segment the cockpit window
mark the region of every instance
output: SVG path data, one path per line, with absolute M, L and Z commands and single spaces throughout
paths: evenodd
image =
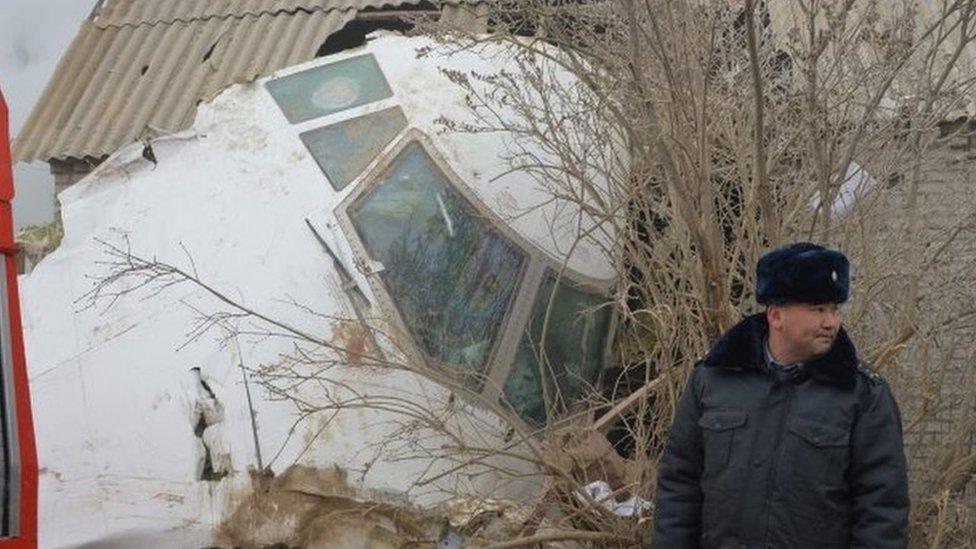
M 413 142 L 405 147 L 381 176 L 379 184 L 352 205 L 347 212 L 369 255 L 383 264 L 382 278 L 405 323 L 422 350 L 436 362 L 455 372 L 483 374 L 494 342 L 515 294 L 526 258 L 522 251 L 502 236 L 452 187 L 447 178 L 419 143 Z
M 324 127 L 311 130 L 300 134 L 300 138 L 312 155 L 336 191 L 342 190 L 360 174 L 368 165 L 396 136 L 408 123 L 400 107 L 394 107 Z
M 387 98 L 392 96 L 391 90 L 373 55 L 362 55 L 309 69 L 298 73 L 269 81 L 266 86 L 290 123 L 294 124 Z
M 536 298 L 530 320 L 504 387 L 504 397 L 520 416 L 536 424 L 544 424 L 547 420 L 546 402 L 541 379 L 545 379 L 551 409 L 557 413 L 565 410 L 567 405 L 584 394 L 596 382 L 603 365 L 603 355 L 610 324 L 611 313 L 609 307 L 599 307 L 605 303 L 605 298 L 598 294 L 586 292 L 564 280 L 558 282 L 555 273 L 549 272 L 544 278 Z

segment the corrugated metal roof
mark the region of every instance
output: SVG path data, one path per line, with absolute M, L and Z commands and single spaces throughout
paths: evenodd
M 94 157 L 110 154 L 122 145 L 142 137 L 148 128 L 172 133 L 186 128 L 192 123 L 198 104 L 234 82 L 243 82 L 313 58 L 325 39 L 343 26 L 363 8 L 391 5 L 390 0 L 113 0 L 102 6 L 90 20 L 86 20 L 61 60 L 14 143 L 14 156 L 17 161 Z M 394 1 L 395 5 L 414 4 L 419 0 Z
M 184 22 L 206 19 L 268 15 L 274 15 L 284 12 L 292 13 L 299 10 L 308 12 L 376 8 L 391 5 L 401 5 L 416 4 L 422 0 L 115 0 L 100 8 L 94 23 L 101 28 L 116 26 Z

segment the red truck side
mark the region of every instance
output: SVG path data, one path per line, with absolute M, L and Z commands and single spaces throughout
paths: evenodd
M 12 202 L 14 197 L 13 177 L 8 124 L 8 108 L 0 91 L 0 250 L 3 254 L 0 301 L 0 394 L 2 407 L 3 457 L 3 502 L 3 530 L 0 537 L 0 548 L 37 548 L 37 479 L 38 471 L 18 294 L 16 257 L 17 249 L 14 239 Z

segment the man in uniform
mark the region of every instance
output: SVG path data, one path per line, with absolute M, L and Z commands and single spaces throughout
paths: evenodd
M 899 409 L 887 384 L 858 359 L 855 347 L 841 326 L 838 308 L 849 296 L 849 264 L 844 254 L 809 243 L 795 243 L 766 253 L 758 262 L 756 298 L 766 311 L 748 317 L 724 334 L 694 369 L 679 403 L 659 469 L 652 543 L 655 548 L 906 548 L 909 506 L 906 466 Z

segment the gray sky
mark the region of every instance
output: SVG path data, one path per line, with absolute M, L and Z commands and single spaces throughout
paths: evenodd
M 0 84 L 10 110 L 11 136 L 17 135 L 54 69 L 60 57 L 76 33 L 81 22 L 89 15 L 96 0 L 0 0 Z M 15 188 L 14 219 L 17 228 L 51 220 L 53 215 L 53 182 L 47 163 L 21 164 L 14 167 Z

